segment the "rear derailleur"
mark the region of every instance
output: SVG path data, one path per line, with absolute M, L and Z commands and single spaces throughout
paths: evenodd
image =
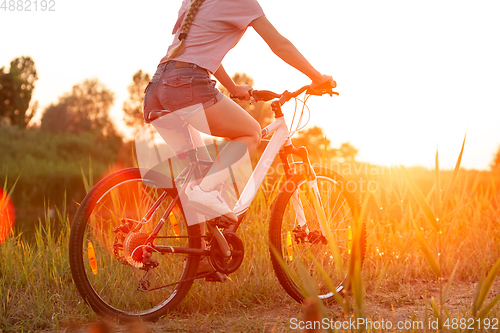
M 139 281 L 138 291 L 148 291 L 150 284 L 148 279 L 154 268 L 155 268 L 159 265 L 158 261 L 152 258 L 152 251 L 151 244 L 146 244 L 149 235 L 144 233 L 133 231 L 133 221 L 126 221 L 123 219 L 121 225 L 115 228 L 114 232 L 117 234 L 113 243 L 114 254 L 118 261 L 123 264 L 132 266 L 138 269 L 146 271 L 146 273 Z

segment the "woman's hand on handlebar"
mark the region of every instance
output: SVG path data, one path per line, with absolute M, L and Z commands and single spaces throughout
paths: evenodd
M 232 98 L 237 98 L 241 100 L 250 100 L 253 89 L 252 86 L 248 85 L 235 85 L 233 89 L 231 89 L 230 93 Z
M 313 90 L 318 90 L 326 88 L 335 88 L 336 84 L 332 76 L 326 75 L 321 75 L 321 77 L 316 80 L 312 81 L 310 88 Z M 326 84 L 330 82 L 330 85 Z

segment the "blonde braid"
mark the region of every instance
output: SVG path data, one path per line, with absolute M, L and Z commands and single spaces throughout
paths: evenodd
M 170 51 L 169 56 L 168 54 L 168 59 L 172 59 L 178 57 L 184 52 L 185 48 L 185 40 L 196 15 L 200 7 L 205 0 L 192 0 L 188 11 L 183 21 L 181 33 L 179 36 L 180 44 Z

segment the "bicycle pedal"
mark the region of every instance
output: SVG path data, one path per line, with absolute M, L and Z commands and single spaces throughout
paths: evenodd
M 206 282 L 218 282 L 225 283 L 228 281 L 228 277 L 226 275 L 216 271 L 216 272 L 213 273 L 204 278 Z
M 227 218 L 223 216 L 221 216 L 215 220 L 215 223 L 218 227 L 223 228 L 228 228 L 235 223 L 232 222 L 232 221 Z

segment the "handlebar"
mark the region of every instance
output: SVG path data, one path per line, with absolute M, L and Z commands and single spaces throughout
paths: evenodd
M 336 87 L 336 82 L 332 80 L 315 89 L 311 89 L 310 85 L 306 85 L 300 88 L 294 92 L 290 92 L 286 91 L 281 94 L 276 93 L 268 90 L 253 90 L 252 93 L 253 101 L 257 102 L 260 101 L 269 101 L 278 97 L 280 105 L 282 105 L 287 102 L 291 99 L 297 97 L 305 91 L 307 94 L 321 96 L 327 94 L 331 96 L 340 94 L 331 90 Z M 235 98 L 232 95 L 231 98 Z

